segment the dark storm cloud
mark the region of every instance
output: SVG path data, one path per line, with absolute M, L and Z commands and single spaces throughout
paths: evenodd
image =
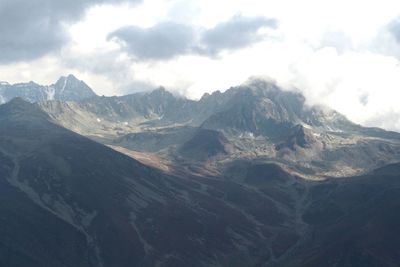
M 192 46 L 195 36 L 193 29 L 185 25 L 169 22 L 165 23 L 162 23 L 148 29 L 144 29 L 134 26 L 129 26 L 121 28 L 109 35 L 109 39 L 114 39 L 122 44 L 129 52 L 133 54 L 139 59 L 168 59 L 178 55 L 189 53 L 192 49 Z
M 276 28 L 277 24 L 276 20 L 259 17 L 249 18 L 237 15 L 228 21 L 217 24 L 214 28 L 208 29 L 197 29 L 187 25 L 169 22 L 161 23 L 150 28 L 141 28 L 134 26 L 127 26 L 119 29 L 110 34 L 108 38 L 119 42 L 125 50 L 140 60 L 161 60 L 170 59 L 180 55 L 189 54 L 199 54 L 209 56 L 214 56 L 224 50 L 234 50 L 246 47 L 254 43 L 261 41 L 265 36 L 258 33 L 258 30 L 265 27 Z
M 0 63 L 7 63 L 16 61 L 33 59 L 39 57 L 57 49 L 67 42 L 68 37 L 62 24 L 73 22 L 81 18 L 87 8 L 96 4 L 124 2 L 121 0 L 0 0 Z M 130 2 L 137 2 L 140 0 L 130 0 Z
M 202 43 L 204 44 L 206 53 L 216 54 L 223 50 L 233 50 L 243 48 L 260 41 L 265 37 L 257 33 L 259 29 L 264 27 L 277 28 L 277 21 L 273 19 L 269 19 L 264 17 L 252 17 L 252 18 L 236 15 L 230 20 L 219 24 L 205 32 L 202 37 Z

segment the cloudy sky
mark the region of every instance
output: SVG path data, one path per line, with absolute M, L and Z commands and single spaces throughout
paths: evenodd
M 310 104 L 325 104 L 341 112 L 356 122 L 400 131 L 400 1 L 396 0 L 346 0 L 274 0 L 38 0 L 0 0 L 0 79 L 10 82 L 33 81 L 44 84 L 52 84 L 59 76 L 71 73 L 84 80 L 99 94 L 116 95 L 145 90 L 161 85 L 192 98 L 199 98 L 204 92 L 221 91 L 244 82 L 250 77 L 255 76 L 273 80 L 286 89 L 303 91 Z

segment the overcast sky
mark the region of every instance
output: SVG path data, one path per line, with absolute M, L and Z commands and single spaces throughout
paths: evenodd
M 98 94 L 117 95 L 150 89 L 161 85 L 193 98 L 199 98 L 204 92 L 221 91 L 244 82 L 251 76 L 258 76 L 273 80 L 283 87 L 289 89 L 296 88 L 305 94 L 309 102 L 328 105 L 349 117 L 353 121 L 366 125 L 377 126 L 400 131 L 400 0 L 379 0 L 375 1 L 347 0 L 326 1 L 322 0 L 226 0 L 34 0 L 0 0 L 0 79 L 11 82 L 32 81 L 44 84 L 52 84 L 59 76 L 71 73 L 88 83 Z

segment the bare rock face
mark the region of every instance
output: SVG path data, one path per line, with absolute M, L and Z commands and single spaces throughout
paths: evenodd
M 230 130 L 242 132 L 251 132 L 257 135 L 263 135 L 273 139 L 276 139 L 285 134 L 294 126 L 299 124 L 320 129 L 334 131 L 351 129 L 357 126 L 349 121 L 342 115 L 330 109 L 317 107 L 309 107 L 305 105 L 305 98 L 301 94 L 288 91 L 284 91 L 275 85 L 263 81 L 255 80 L 245 85 L 230 89 L 222 95 L 230 95 L 217 111 L 204 121 L 202 127 L 219 130 Z M 223 97 L 216 95 L 222 99 Z
M 281 150 L 286 148 L 295 151 L 299 149 L 309 149 L 316 145 L 318 141 L 316 137 L 313 134 L 311 130 L 307 129 L 306 129 L 301 125 L 297 125 L 294 127 L 289 131 L 287 139 L 282 143 L 278 144 L 276 147 L 277 150 Z

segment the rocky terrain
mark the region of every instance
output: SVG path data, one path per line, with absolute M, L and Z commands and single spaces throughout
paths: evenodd
M 61 89 L 55 98 L 33 98 L 27 94 L 0 106 L 0 266 L 101 266 L 108 267 L 139 266 L 347 266 L 398 266 L 400 262 L 399 216 L 400 202 L 400 134 L 354 124 L 338 113 L 325 107 L 308 107 L 302 94 L 282 90 L 270 83 L 256 79 L 221 93 L 206 94 L 198 102 L 176 96 L 162 88 L 149 92 L 117 97 L 84 96 L 91 88 L 69 75 L 55 84 L 70 84 L 68 99 Z
M 368 128 L 352 123 L 342 115 L 325 107 L 307 106 L 304 97 L 298 93 L 285 91 L 270 83 L 259 80 L 251 80 L 246 84 L 230 89 L 223 93 L 219 92 L 204 95 L 199 101 L 195 101 L 176 96 L 162 88 L 146 93 L 139 93 L 118 97 L 94 97 L 76 102 L 50 101 L 40 102 L 40 106 L 57 123 L 80 134 L 87 136 L 104 144 L 121 147 L 136 151 L 156 153 L 167 159 L 179 157 L 182 151 L 192 151 L 197 148 L 205 150 L 207 145 L 201 143 L 201 138 L 196 138 L 200 143 L 193 142 L 184 144 L 200 133 L 210 129 L 222 138 L 226 137 L 230 152 L 223 157 L 214 158 L 213 162 L 246 158 L 263 158 L 270 161 L 291 166 L 295 170 L 317 177 L 330 176 L 346 176 L 360 174 L 400 160 L 400 134 L 375 128 Z M 189 159 L 187 152 L 183 158 Z

